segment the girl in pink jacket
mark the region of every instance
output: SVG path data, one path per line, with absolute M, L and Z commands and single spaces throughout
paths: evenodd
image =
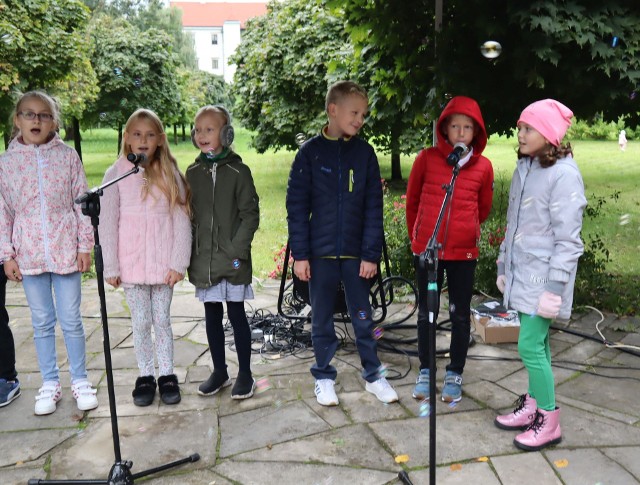
M 154 343 L 151 332 L 152 326 L 155 334 L 155 353 L 159 369 L 158 387 L 161 399 L 165 404 L 177 404 L 181 399 L 177 378 L 173 371 L 173 337 L 170 319 L 170 307 L 174 285 L 184 278 L 191 254 L 191 227 L 189 211 L 189 192 L 186 182 L 170 152 L 162 123 L 155 113 L 146 109 L 138 109 L 130 117 L 125 125 L 120 157 L 106 172 L 103 182 L 109 182 L 134 167 L 127 159 L 128 154 L 144 155 L 146 160 L 142 163 L 140 172 L 126 177 L 105 189 L 101 202 L 102 216 L 99 228 L 103 251 L 105 280 L 116 288 L 122 284 L 131 315 L 135 353 L 140 373 L 132 393 L 134 405 L 147 406 L 153 402 L 156 389 L 154 357 Z
M 0 156 L 0 257 L 3 261 L 5 274 L 9 280 L 22 283 L 31 312 L 35 346 L 43 384 L 36 397 L 35 415 L 52 414 L 61 395 L 61 387 L 57 362 L 55 329 L 56 319 L 60 324 L 66 345 L 73 394 L 79 409 L 83 411 L 98 407 L 96 392 L 87 378 L 84 329 L 80 313 L 81 295 L 81 273 L 90 270 L 93 235 L 90 219 L 82 214 L 81 208 L 73 200 L 88 189 L 82 164 L 75 150 L 65 145 L 57 134 L 60 117 L 57 103 L 46 93 L 32 90 L 19 97 L 13 117 L 14 133 L 7 151 Z

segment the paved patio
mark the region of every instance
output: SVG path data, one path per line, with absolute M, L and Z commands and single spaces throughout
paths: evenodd
M 133 461 L 133 474 L 198 452 L 202 459 L 144 478 L 153 485 L 301 484 L 333 485 L 352 484 L 399 484 L 398 473 L 406 469 L 413 484 L 429 484 L 429 422 L 411 393 L 417 370 L 417 358 L 395 353 L 379 353 L 401 402 L 385 406 L 364 390 L 364 382 L 359 375 L 359 359 L 350 345 L 340 350 L 337 357 L 339 407 L 323 408 L 315 401 L 308 351 L 297 355 L 253 354 L 252 368 L 261 385 L 253 398 L 240 402 L 230 400 L 230 387 L 207 399 L 196 394 L 197 385 L 209 376 L 211 363 L 206 342 L 202 305 L 195 300 L 192 287 L 183 281 L 176 289 L 172 308 L 176 372 L 182 385 L 183 401 L 172 407 L 156 401 L 148 409 L 133 406 L 131 392 L 137 373 L 127 309 L 122 291 L 106 291 L 122 459 Z M 496 413 L 511 409 L 517 393 L 526 389 L 526 375 L 514 344 L 486 345 L 476 336 L 464 374 L 464 398 L 455 408 L 437 402 L 437 484 L 523 485 L 527 484 L 616 485 L 640 484 L 640 358 L 568 332 L 553 332 L 552 345 L 558 402 L 562 409 L 563 442 L 542 452 L 523 453 L 511 444 L 516 433 L 499 430 L 492 424 Z M 0 485 L 26 484 L 29 479 L 107 479 L 114 457 L 96 280 L 84 283 L 83 299 L 90 378 L 98 388 L 99 408 L 85 413 L 78 411 L 71 396 L 63 340 L 59 333 L 58 357 L 62 371 L 63 396 L 54 415 L 39 417 L 33 414 L 34 397 L 41 383 L 32 339 L 33 334 L 22 288 L 10 282 L 7 297 L 17 350 L 17 363 L 23 396 L 0 411 Z M 640 346 L 639 320 L 606 315 L 600 326 L 608 340 Z M 275 311 L 279 284 L 271 281 L 259 288 L 251 308 Z M 587 335 L 597 335 L 595 325 L 600 315 L 592 311 L 575 317 L 566 327 Z M 231 377 L 238 371 L 233 350 L 226 353 Z M 415 329 L 388 331 L 386 336 L 415 336 Z M 438 336 L 438 348 L 447 347 L 447 332 Z M 444 371 L 444 361 L 440 359 L 439 385 Z

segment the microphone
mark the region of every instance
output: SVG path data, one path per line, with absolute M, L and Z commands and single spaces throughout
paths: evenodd
M 446 161 L 448 165 L 453 167 L 456 166 L 460 159 L 462 154 L 468 152 L 468 147 L 462 143 L 460 141 L 454 145 L 453 151 L 447 156 Z
M 128 160 L 135 165 L 145 165 L 147 161 L 147 156 L 143 153 L 137 154 L 131 153 L 127 155 L 127 160 Z

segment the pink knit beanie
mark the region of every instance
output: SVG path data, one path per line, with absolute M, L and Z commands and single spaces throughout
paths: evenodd
M 571 119 L 573 112 L 565 105 L 553 99 L 544 99 L 533 103 L 526 107 L 521 114 L 517 123 L 518 125 L 522 122 L 531 126 L 543 135 L 543 137 L 556 147 L 559 145 L 571 123 Z

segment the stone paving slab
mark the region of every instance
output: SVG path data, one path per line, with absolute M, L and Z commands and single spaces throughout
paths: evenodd
M 213 470 L 228 478 L 244 485 L 286 484 L 335 485 L 366 483 L 368 485 L 384 485 L 389 483 L 397 477 L 397 473 L 393 473 L 369 469 L 356 469 L 345 467 L 325 465 L 290 463 L 273 463 L 265 462 L 255 463 L 251 462 L 225 461 Z
M 508 484 L 533 485 L 562 485 L 562 484 L 545 458 L 542 453 L 522 453 L 520 454 L 491 457 L 491 462 L 497 473 L 500 477 L 503 483 Z
M 553 450 L 546 453 L 549 458 L 552 462 L 562 462 L 562 465 L 557 467 L 557 471 L 565 485 L 585 485 L 585 471 L 588 471 L 589 483 L 608 485 L 637 485 L 639 481 L 626 470 L 597 449 L 575 449 L 573 450 Z
M 322 432 L 309 437 L 296 439 L 289 442 L 274 445 L 270 447 L 238 455 L 234 459 L 259 462 L 263 461 L 274 462 L 282 461 L 308 463 L 317 463 L 375 469 L 383 468 L 396 473 L 401 469 L 394 461 L 394 457 L 377 441 L 375 436 L 366 424 L 357 424 L 328 431 Z

